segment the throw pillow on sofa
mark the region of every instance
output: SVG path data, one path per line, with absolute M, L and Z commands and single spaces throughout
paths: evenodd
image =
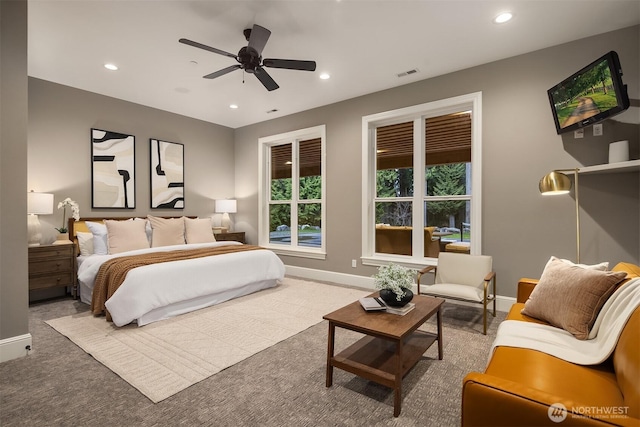
M 538 283 L 535 287 L 522 310 L 522 314 L 545 321 L 554 326 L 565 330 L 572 334 L 578 339 L 584 340 L 588 338 L 589 332 L 601 308 L 620 282 L 625 279 L 627 273 L 623 272 L 604 271 L 589 269 L 566 263 L 559 259 L 552 259 L 545 268 Z

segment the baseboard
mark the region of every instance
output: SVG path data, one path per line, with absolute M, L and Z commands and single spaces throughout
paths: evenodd
M 330 282 L 348 286 L 353 286 L 361 288 L 375 290 L 374 281 L 373 277 L 368 277 L 329 271 L 306 268 L 286 265 L 286 274 L 307 279 L 319 281 Z M 497 295 L 496 301 L 496 311 L 508 312 L 513 304 L 516 302 L 516 298 Z M 478 307 L 478 304 L 455 301 L 450 302 L 458 304 Z M 415 285 L 413 291 L 416 292 Z
M 28 355 L 30 350 L 26 349 L 32 347 L 32 338 L 31 334 L 25 334 L 0 340 L 0 363 Z
M 368 277 L 328 271 L 285 265 L 287 275 L 319 281 L 330 282 L 350 286 L 374 290 L 374 282 L 372 277 Z

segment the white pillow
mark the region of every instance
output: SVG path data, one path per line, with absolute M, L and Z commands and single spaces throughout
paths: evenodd
M 134 250 L 150 248 L 145 231 L 145 223 L 138 221 L 129 221 L 105 220 L 105 224 L 108 231 L 108 246 L 109 254 L 115 254 Z
M 76 236 L 78 243 L 80 254 L 84 256 L 94 255 L 93 234 L 89 232 L 76 232 Z
M 85 223 L 93 235 L 93 244 L 94 254 L 99 255 L 108 255 L 107 233 L 107 229 L 105 225 L 97 222 L 86 221 Z
M 184 217 L 186 243 L 204 243 L 215 242 L 216 240 L 213 234 L 211 219 L 209 218 L 202 218 L 193 219 Z
M 607 271 L 609 266 L 609 262 L 603 262 L 596 264 L 591 265 L 581 264 L 576 264 L 569 260 L 565 259 L 560 259 L 552 255 L 551 257 L 545 266 L 545 269 L 550 266 L 553 260 L 558 260 L 570 266 L 574 265 L 585 269 L 601 271 Z
M 156 217 L 148 215 L 148 219 L 151 224 L 152 230 L 152 242 L 151 247 L 157 247 L 173 245 L 185 244 L 184 227 L 184 222 L 183 218 L 173 218 L 169 219 Z

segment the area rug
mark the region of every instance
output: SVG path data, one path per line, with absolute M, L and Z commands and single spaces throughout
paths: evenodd
M 322 316 L 370 293 L 366 291 L 289 278 L 285 278 L 279 286 L 214 306 L 141 327 L 130 325 L 118 328 L 101 317 L 95 317 L 88 312 L 47 321 L 49 325 L 121 377 L 155 403 L 159 402 L 220 371 L 241 361 L 322 321 Z

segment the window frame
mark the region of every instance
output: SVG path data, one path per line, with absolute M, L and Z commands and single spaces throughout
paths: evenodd
M 362 253 L 361 258 L 363 265 L 380 266 L 392 262 L 415 268 L 420 268 L 426 265 L 437 265 L 437 259 L 415 256 L 375 253 L 375 203 L 379 200 L 376 196 L 376 127 L 413 120 L 413 162 L 414 176 L 418 170 L 422 178 L 414 180 L 413 196 L 409 198 L 413 203 L 412 224 L 423 224 L 424 201 L 435 201 L 434 196 L 426 196 L 424 174 L 425 164 L 425 119 L 463 111 L 472 111 L 471 130 L 471 193 L 470 197 L 471 209 L 471 254 L 481 254 L 482 244 L 482 91 L 375 114 L 362 117 L 362 169 L 363 173 L 362 192 Z M 423 227 L 413 227 L 412 236 L 412 254 L 422 254 Z M 462 197 L 467 201 L 469 195 L 451 197 Z M 400 197 L 393 200 L 400 201 Z
M 327 210 L 326 201 L 326 124 L 260 138 L 258 139 L 259 151 L 259 186 L 258 197 L 259 201 L 258 244 L 263 247 L 267 248 L 278 254 L 292 256 L 316 259 L 326 259 L 326 214 Z M 270 147 L 292 143 L 292 197 L 290 202 L 291 210 L 291 245 L 279 245 L 270 243 L 269 232 L 269 208 L 272 202 L 270 198 L 271 171 Z M 300 182 L 299 169 L 299 141 L 320 138 L 321 142 L 321 199 L 299 199 L 299 186 Z M 298 245 L 298 209 L 300 204 L 321 203 L 321 244 L 320 248 Z M 284 204 L 281 200 L 276 204 Z

